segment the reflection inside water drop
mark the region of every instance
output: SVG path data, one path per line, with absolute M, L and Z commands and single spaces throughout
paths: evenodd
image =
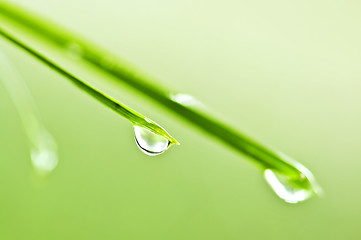
M 169 148 L 170 144 L 169 140 L 157 134 L 152 132 L 149 130 L 139 126 L 134 126 L 135 138 L 137 145 L 142 151 L 148 155 L 153 156 L 157 155 L 162 153 Z
M 297 203 L 306 200 L 316 194 L 315 190 L 310 184 L 309 179 L 306 178 L 306 176 L 301 174 L 301 177 L 298 179 L 294 179 L 274 171 L 267 169 L 264 173 L 264 177 L 273 190 L 280 198 L 289 203 Z

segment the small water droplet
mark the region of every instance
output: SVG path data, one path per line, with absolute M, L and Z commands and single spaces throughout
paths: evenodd
M 58 159 L 55 140 L 53 138 L 46 130 L 42 130 L 39 134 L 35 140 L 34 145 L 31 151 L 31 161 L 35 171 L 40 175 L 46 175 L 53 171 L 56 167 L 58 163 Z
M 174 101 L 185 106 L 186 106 L 197 109 L 202 109 L 206 110 L 206 108 L 204 104 L 194 97 L 190 95 L 182 93 L 171 93 L 169 97 Z
M 56 153 L 49 149 L 43 148 L 45 149 L 36 149 L 34 148 L 31 152 L 31 157 L 32 163 L 35 169 L 39 174 L 43 175 L 47 174 L 53 170 L 57 165 L 58 161 Z
M 170 144 L 169 140 L 143 127 L 137 126 L 135 124 L 134 128 L 135 136 L 135 140 L 138 147 L 146 154 L 152 156 L 158 155 L 162 153 L 169 148 Z
M 268 169 L 264 171 L 264 176 L 266 180 L 276 194 L 287 203 L 297 203 L 308 199 L 313 196 L 317 194 L 317 190 L 312 183 L 311 179 L 307 178 L 307 176 L 303 174 L 300 174 L 299 178 L 292 178 L 273 170 Z

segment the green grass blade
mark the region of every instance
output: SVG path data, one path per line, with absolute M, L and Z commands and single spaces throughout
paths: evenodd
M 24 28 L 33 32 L 35 35 L 56 46 L 67 50 L 71 50 L 71 46 L 76 46 L 76 55 L 95 68 L 109 74 L 121 82 L 126 84 L 154 100 L 176 114 L 213 136 L 220 140 L 238 152 L 247 155 L 264 169 L 271 169 L 291 178 L 297 179 L 304 178 L 306 174 L 307 180 L 305 184 L 316 185 L 311 173 L 300 164 L 280 152 L 273 150 L 243 134 L 214 117 L 207 114 L 172 98 L 172 93 L 166 89 L 160 87 L 154 80 L 140 74 L 119 63 L 117 57 L 107 52 L 84 41 L 65 30 L 51 23 L 47 20 L 40 18 L 25 10 L 21 10 L 17 7 L 4 3 L 0 3 L 0 14 Z
M 69 72 L 65 70 L 58 65 L 35 50 L 23 43 L 13 36 L 6 32 L 0 28 L 0 35 L 2 36 L 31 55 L 36 58 L 68 79 L 74 84 L 81 89 L 86 92 L 93 97 L 125 118 L 129 120 L 132 124 L 140 126 L 145 128 L 164 137 L 174 144 L 179 144 L 178 141 L 171 136 L 160 126 L 148 118 L 135 111 L 106 95 L 75 76 Z
M 34 99 L 23 78 L 16 68 L 4 52 L 0 51 L 0 81 L 8 92 L 9 97 L 10 97 L 19 116 L 25 133 L 29 141 L 30 153 L 30 157 L 33 168 L 38 175 L 45 176 L 54 170 L 58 164 L 59 158 L 57 148 L 57 143 L 55 139 L 44 123 L 37 109 L 37 106 Z

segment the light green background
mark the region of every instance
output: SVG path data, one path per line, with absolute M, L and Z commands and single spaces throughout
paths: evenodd
M 4 88 L 0 83 L 0 239 L 54 240 L 77 239 L 174 240 L 293 239 L 361 239 L 361 146 L 361 2 L 348 0 L 324 1 L 264 1 L 193 1 L 145 0 L 141 1 L 91 0 L 19 0 L 13 1 L 46 17 L 100 45 L 159 79 L 159 83 L 182 92 L 192 94 L 237 128 L 289 154 L 311 169 L 324 189 L 325 195 L 297 205 L 288 205 L 277 198 L 265 183 L 259 171 L 243 157 L 238 155 L 220 143 L 149 100 L 124 87 L 109 91 L 121 101 L 150 117 L 163 126 L 182 143 L 157 157 L 148 157 L 138 150 L 134 142 L 131 126 L 124 120 L 75 88 L 65 79 L 2 40 L 0 45 L 9 55 L 27 82 L 38 104 L 42 117 L 59 144 L 60 164 L 48 179 L 42 180 L 35 176 L 30 165 L 28 144 L 17 113 Z

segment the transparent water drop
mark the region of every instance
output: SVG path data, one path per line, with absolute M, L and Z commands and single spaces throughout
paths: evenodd
M 209 111 L 209 110 L 204 104 L 194 97 L 188 94 L 180 93 L 171 93 L 169 96 L 172 100 L 182 105 L 195 109 L 205 111 Z
M 277 172 L 273 170 L 268 169 L 264 171 L 264 176 L 266 180 L 276 194 L 287 203 L 296 203 L 301 202 L 308 199 L 313 196 L 319 193 L 319 192 L 315 186 L 306 175 L 301 173 L 299 178 L 293 178 Z
M 135 124 L 134 128 L 135 136 L 135 140 L 138 147 L 146 154 L 152 156 L 158 155 L 162 153 L 169 148 L 170 144 L 170 141 L 163 137 L 143 127 L 137 126 Z
M 296 203 L 304 201 L 316 195 L 322 195 L 323 193 L 322 189 L 315 179 L 311 171 L 303 165 L 287 155 L 282 153 L 283 152 L 278 152 L 279 157 L 290 164 L 299 174 L 293 175 L 287 175 L 278 171 L 274 169 L 265 169 L 264 174 L 265 179 L 270 186 L 277 195 L 287 203 Z
M 189 106 L 196 105 L 200 104 L 199 101 L 192 96 L 187 94 L 181 93 L 173 93 L 175 94 L 170 94 L 170 98 L 174 101 L 178 102 L 178 103 Z

